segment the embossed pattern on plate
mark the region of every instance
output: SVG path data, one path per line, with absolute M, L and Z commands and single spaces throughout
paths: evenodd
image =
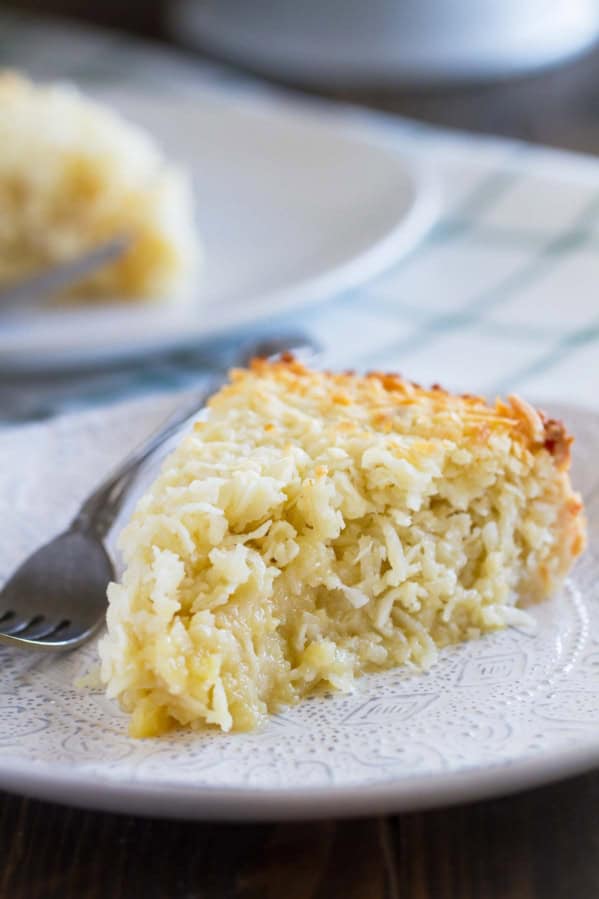
M 594 449 L 599 441 L 599 416 L 572 409 L 558 411 L 577 435 L 574 480 L 585 496 L 589 515 L 590 547 L 562 592 L 533 610 L 536 628 L 514 628 L 444 651 L 439 662 L 428 674 L 401 670 L 363 678 L 354 694 L 315 698 L 273 717 L 263 729 L 254 734 L 179 733 L 156 740 L 134 741 L 127 736 L 127 719 L 99 690 L 79 689 L 74 682 L 95 663 L 95 645 L 61 658 L 21 655 L 9 648 L 0 648 L 0 785 L 85 804 L 194 816 L 292 815 L 301 794 L 313 796 L 310 813 L 332 813 L 336 797 L 357 788 L 359 795 L 350 810 L 361 810 L 359 797 L 386 787 L 390 798 L 381 807 L 413 807 L 420 804 L 411 787 L 425 777 L 439 784 L 440 797 L 453 778 L 476 777 L 481 795 L 511 787 L 509 775 L 493 786 L 494 772 L 501 768 L 516 773 L 537 760 L 549 777 L 570 770 L 585 749 L 586 764 L 599 761 L 599 585 L 595 543 L 599 528 L 599 480 Z M 5 577 L 18 557 L 65 522 L 79 499 L 99 475 L 164 414 L 172 398 L 25 427 L 2 435 L 3 480 L 0 484 L 0 580 Z M 61 464 L 67 457 L 79 459 L 74 478 L 71 466 Z M 267 811 L 259 805 L 260 795 L 268 798 Z M 225 796 L 220 806 L 209 797 Z M 156 794 L 165 805 L 157 809 Z

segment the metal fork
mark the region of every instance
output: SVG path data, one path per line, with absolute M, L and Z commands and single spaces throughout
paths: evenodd
M 108 582 L 115 577 L 114 567 L 104 545 L 104 540 L 116 518 L 131 485 L 143 464 L 187 421 L 201 410 L 208 398 L 225 380 L 225 372 L 213 378 L 198 395 L 175 410 L 158 431 L 129 456 L 84 502 L 68 529 L 29 556 L 8 580 L 0 592 L 0 642 L 25 649 L 37 649 L 56 652 L 73 649 L 88 640 L 103 622 L 107 604 L 106 589 Z M 302 336 L 256 341 L 239 350 L 236 364 L 244 364 L 254 356 L 273 357 L 286 350 L 297 352 L 313 351 L 314 347 L 309 339 Z
M 29 277 L 0 291 L 0 311 L 3 315 L 9 312 L 21 311 L 37 308 L 48 301 L 55 293 L 72 285 L 122 256 L 130 245 L 131 239 L 124 235 L 119 235 L 92 249 L 72 260 L 55 266 L 40 274 Z

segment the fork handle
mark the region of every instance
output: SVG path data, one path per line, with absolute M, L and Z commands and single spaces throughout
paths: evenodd
M 3 317 L 10 311 L 21 311 L 35 309 L 49 301 L 57 292 L 72 286 L 85 277 L 122 256 L 131 244 L 131 238 L 126 235 L 119 235 L 71 260 L 57 265 L 48 271 L 29 277 L 18 283 L 0 291 L 0 309 Z
M 144 462 L 188 421 L 202 409 L 208 399 L 224 382 L 225 377 L 211 378 L 206 386 L 186 403 L 177 407 L 157 429 L 121 463 L 119 467 L 86 499 L 71 524 L 71 529 L 92 532 L 101 538 L 107 535 L 119 512 L 130 486 Z

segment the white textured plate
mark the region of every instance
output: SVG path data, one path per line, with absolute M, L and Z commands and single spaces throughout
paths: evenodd
M 0 365 L 20 367 L 79 364 L 105 358 L 138 354 L 181 344 L 191 344 L 253 320 L 270 317 L 293 307 L 321 300 L 360 284 L 394 262 L 418 241 L 431 222 L 436 206 L 436 193 L 430 181 L 400 154 L 381 143 L 367 130 L 321 109 L 323 105 L 230 95 L 226 90 L 206 87 L 187 97 L 133 95 L 120 92 L 103 92 L 102 98 L 153 133 L 173 158 L 182 161 L 193 173 L 199 227 L 205 250 L 204 266 L 188 304 L 144 307 L 128 305 L 45 311 L 0 324 Z
M 137 742 L 128 738 L 126 718 L 98 691 L 77 689 L 73 682 L 95 661 L 94 645 L 57 660 L 0 649 L 0 787 L 63 802 L 141 813 L 197 818 L 288 818 L 405 810 L 488 796 L 542 783 L 599 763 L 599 565 L 595 555 L 599 524 L 598 415 L 574 409 L 551 409 L 564 417 L 577 436 L 574 476 L 587 501 L 591 545 L 564 591 L 535 609 L 536 630 L 512 629 L 443 652 L 439 662 L 427 675 L 398 670 L 362 679 L 355 694 L 312 699 L 271 719 L 257 734 L 184 733 Z M 21 555 L 65 523 L 85 490 L 163 415 L 171 398 L 77 416 L 6 432 L 0 439 L 0 581 Z

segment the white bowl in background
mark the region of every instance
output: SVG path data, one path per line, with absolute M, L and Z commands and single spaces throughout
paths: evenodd
M 410 0 L 225 0 L 174 0 L 168 8 L 172 31 L 184 43 L 206 49 L 260 72 L 308 84 L 424 83 L 504 77 L 529 72 L 561 61 L 586 49 L 599 35 L 599 2 L 593 0 Z

